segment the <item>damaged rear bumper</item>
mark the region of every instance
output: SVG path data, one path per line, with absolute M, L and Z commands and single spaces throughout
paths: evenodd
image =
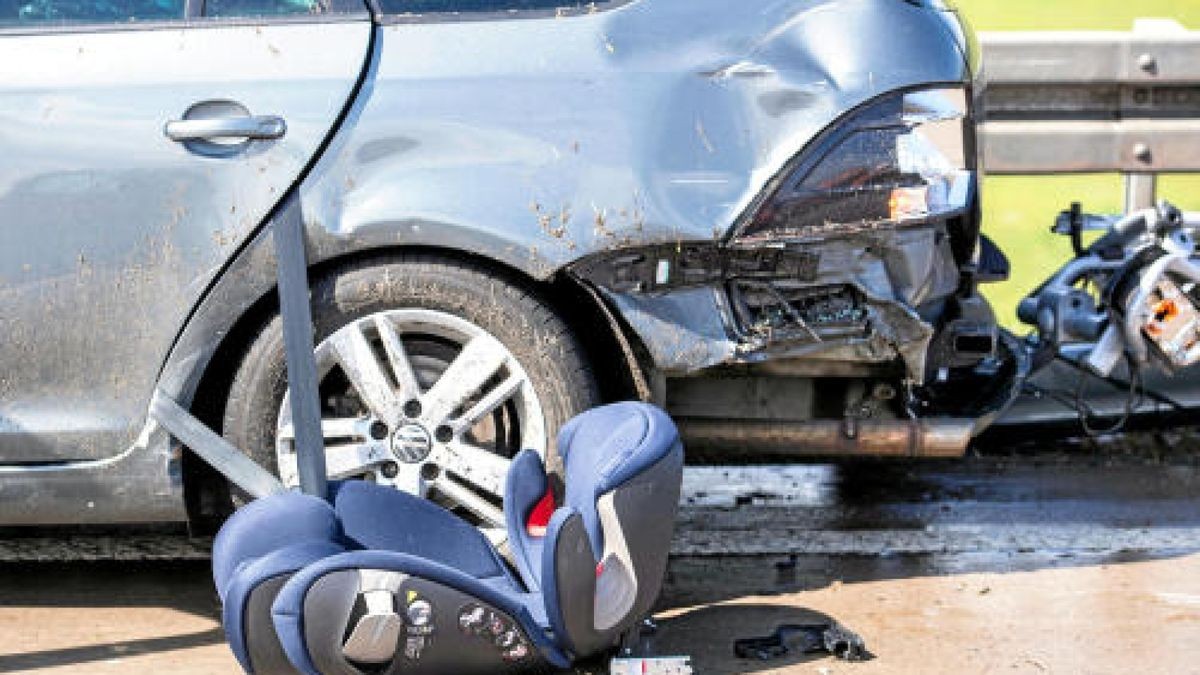
M 600 253 L 581 260 L 570 268 L 571 273 L 600 289 L 644 345 L 656 369 L 668 374 L 689 374 L 717 366 L 791 359 L 805 359 L 820 374 L 822 362 L 828 364 L 830 373 L 841 372 L 846 363 L 865 364 L 915 382 L 923 382 L 930 367 L 927 361 L 938 332 L 934 322 L 960 287 L 960 271 L 952 251 L 945 221 L 893 229 L 869 229 L 820 240 L 740 246 L 711 242 L 667 244 Z

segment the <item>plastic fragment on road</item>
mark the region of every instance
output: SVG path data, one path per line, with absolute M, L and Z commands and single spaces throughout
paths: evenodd
M 870 655 L 862 638 L 835 622 L 808 624 L 783 624 L 768 636 L 739 639 L 734 642 L 734 652 L 737 657 L 743 659 L 772 660 L 792 654 L 828 653 L 842 660 L 854 662 L 868 660 Z
M 638 657 L 619 657 L 612 660 L 609 671 L 610 675 L 691 675 L 693 671 L 690 662 L 690 657 L 682 656 L 672 657 L 642 658 Z

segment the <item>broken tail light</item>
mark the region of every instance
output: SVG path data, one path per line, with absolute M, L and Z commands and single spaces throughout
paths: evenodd
M 974 174 L 969 168 L 967 92 L 962 88 L 940 88 L 898 93 L 878 100 L 845 117 L 788 167 L 775 189 L 734 236 L 739 243 L 807 238 L 890 225 L 899 226 L 953 217 L 966 211 L 972 197 Z

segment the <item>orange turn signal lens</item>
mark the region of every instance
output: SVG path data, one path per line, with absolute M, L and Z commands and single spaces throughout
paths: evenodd
M 929 205 L 929 189 L 926 185 L 921 187 L 895 188 L 890 192 L 889 207 L 890 221 L 899 222 L 927 216 L 930 212 Z

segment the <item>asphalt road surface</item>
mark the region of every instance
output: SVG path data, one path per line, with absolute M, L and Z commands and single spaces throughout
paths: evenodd
M 689 654 L 698 673 L 1200 673 L 1200 462 L 1193 458 L 1198 445 L 1190 436 L 1176 435 L 1032 453 L 999 452 L 958 462 L 691 468 L 685 480 L 685 502 L 652 647 L 659 655 Z M 118 536 L 13 533 L 0 543 L 0 673 L 25 672 L 208 674 L 238 672 L 224 644 L 205 558 L 207 542 L 166 535 Z M 873 658 L 865 663 L 844 663 L 827 656 L 791 654 L 772 661 L 736 660 L 731 649 L 734 639 L 772 633 L 778 625 L 835 620 L 864 637 Z

